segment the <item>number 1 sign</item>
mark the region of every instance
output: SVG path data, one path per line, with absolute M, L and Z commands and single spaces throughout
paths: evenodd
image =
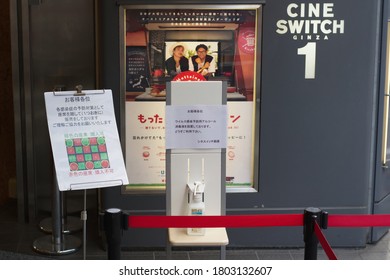
M 309 42 L 303 47 L 298 49 L 297 51 L 298 55 L 304 55 L 305 57 L 305 79 L 315 79 L 316 61 L 316 42 Z

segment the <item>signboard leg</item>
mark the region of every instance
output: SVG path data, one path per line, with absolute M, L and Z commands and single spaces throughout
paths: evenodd
M 172 260 L 172 246 L 169 240 L 169 233 L 167 229 L 167 237 L 166 250 L 167 260 Z
M 87 224 L 86 226 L 87 216 L 86 204 L 87 196 L 87 192 L 88 191 L 84 190 L 84 209 L 81 213 L 81 219 L 83 222 L 83 258 L 85 261 L 86 257 L 86 247 L 87 237 L 86 239 L 87 233 L 86 234 L 87 229 Z
M 61 212 L 61 194 L 57 185 L 57 181 L 53 184 L 52 197 L 52 234 L 36 239 L 33 243 L 33 248 L 36 252 L 49 255 L 62 255 L 74 253 L 81 247 L 81 241 L 76 237 L 69 235 L 64 235 L 62 230 L 63 224 L 62 216 Z
M 63 223 L 62 232 L 65 234 L 70 234 L 81 231 L 82 227 L 82 223 L 79 217 L 74 216 L 70 216 L 68 215 L 67 206 L 67 193 L 60 193 L 60 201 L 62 212 L 62 217 Z M 45 233 L 52 234 L 52 219 L 53 218 L 49 217 L 40 221 L 39 226 L 40 230 L 41 230 Z
M 220 251 L 220 259 L 222 260 L 226 260 L 226 246 L 221 246 Z

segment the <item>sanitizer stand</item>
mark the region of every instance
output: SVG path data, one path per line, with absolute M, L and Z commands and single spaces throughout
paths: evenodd
M 226 172 L 226 148 L 198 148 L 196 147 L 186 148 L 167 147 L 166 156 L 166 199 L 167 215 L 181 216 L 188 215 L 188 190 L 187 183 L 201 181 L 205 184 L 204 193 L 204 215 L 225 215 L 226 205 L 226 194 L 225 190 Z M 167 83 L 167 114 L 169 106 L 175 110 L 176 107 L 197 106 L 202 110 L 202 106 L 206 107 L 211 105 L 217 107 L 226 105 L 226 83 L 210 81 L 200 82 L 202 81 L 191 82 L 175 82 Z M 187 235 L 187 228 L 169 228 L 168 233 L 167 256 L 171 259 L 171 246 L 208 246 L 221 247 L 221 259 L 226 259 L 226 245 L 229 243 L 226 228 L 205 228 L 205 235 Z M 178 120 L 168 120 L 169 115 L 168 113 L 166 122 L 178 123 Z M 171 135 L 166 135 L 166 140 L 170 137 L 175 137 Z M 208 139 L 207 136 L 203 139 Z

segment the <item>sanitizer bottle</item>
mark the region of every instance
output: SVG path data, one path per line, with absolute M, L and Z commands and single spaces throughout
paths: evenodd
M 193 215 L 200 216 L 204 215 L 205 211 L 205 204 L 203 200 L 204 188 L 204 183 L 198 182 L 196 182 L 188 186 L 190 190 L 189 189 L 191 196 L 190 194 L 189 211 L 189 215 Z M 205 228 L 187 228 L 187 234 L 190 235 L 205 235 Z

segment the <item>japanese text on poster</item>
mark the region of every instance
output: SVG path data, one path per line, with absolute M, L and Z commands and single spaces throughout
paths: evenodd
M 144 92 L 145 88 L 149 86 L 147 78 L 148 78 L 147 57 L 146 51 L 146 47 L 141 47 L 128 46 L 126 49 L 126 92 Z
M 127 173 L 130 179 L 129 190 L 133 187 L 152 188 L 163 188 L 165 184 L 165 102 L 126 102 L 126 163 Z M 228 102 L 227 131 L 228 129 L 226 155 L 226 183 L 228 187 L 249 187 L 253 186 L 252 175 L 252 155 L 251 151 L 252 143 L 252 110 L 253 106 L 252 102 Z
M 153 102 L 153 105 L 147 102 L 126 102 L 126 166 L 128 174 L 131 179 L 130 186 L 165 187 L 165 102 Z

